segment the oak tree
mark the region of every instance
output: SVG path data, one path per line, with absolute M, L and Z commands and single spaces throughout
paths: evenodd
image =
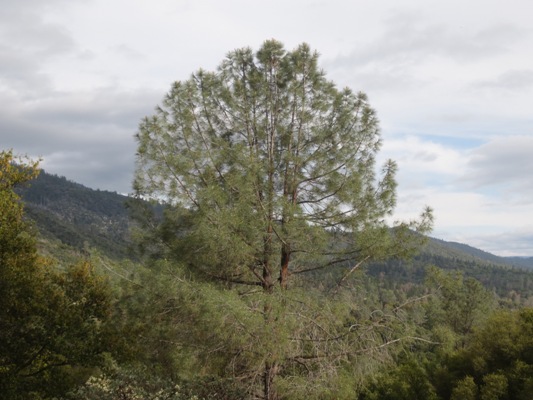
M 33 399 L 48 398 L 62 393 L 86 377 L 88 370 L 102 363 L 102 354 L 108 350 L 106 323 L 110 320 L 112 300 L 110 290 L 106 280 L 97 274 L 89 262 L 81 261 L 75 265 L 59 267 L 53 260 L 42 257 L 37 250 L 36 233 L 24 215 L 24 208 L 16 189 L 39 174 L 37 162 L 13 155 L 12 151 L 1 151 L 0 157 L 0 391 L 5 398 L 16 399 Z

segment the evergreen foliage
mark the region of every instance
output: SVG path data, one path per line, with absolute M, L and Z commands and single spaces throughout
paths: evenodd
M 427 209 L 421 221 L 400 225 L 394 236 L 384 222 L 395 204 L 395 162 L 388 160 L 384 166 L 381 180 L 376 179 L 374 168 L 376 154 L 381 144 L 377 118 L 363 93 L 355 94 L 348 89 L 338 90 L 317 66 L 318 56 L 305 44 L 288 53 L 277 41 L 267 41 L 255 55 L 249 48 L 230 52 L 215 74 L 201 70 L 184 82 L 176 82 L 155 115 L 144 119 L 138 134 L 138 159 L 135 183 L 136 194 L 140 197 L 168 201 L 174 220 L 188 221 L 189 226 L 173 237 L 170 245 L 193 270 L 226 281 L 262 286 L 270 292 L 278 280 L 282 288 L 287 286 L 290 274 L 305 269 L 340 263 L 382 258 L 409 250 L 407 228 L 428 229 L 432 216 Z M 330 234 L 335 235 L 336 247 L 331 246 Z
M 431 225 L 431 209 L 425 210 L 419 221 L 398 224 L 393 230 L 384 223 L 395 205 L 395 162 L 386 161 L 379 179 L 375 173 L 375 157 L 381 143 L 377 118 L 365 95 L 348 89 L 338 90 L 318 67 L 318 55 L 305 44 L 287 52 L 279 42 L 270 39 L 254 54 L 250 48 L 230 52 L 216 72 L 197 71 L 187 82 L 175 82 L 156 114 L 143 120 L 137 135 L 138 146 L 135 190 L 138 197 L 165 201 L 168 205 L 161 224 L 153 224 L 152 244 L 161 244 L 159 257 L 166 257 L 184 266 L 195 279 L 223 284 L 201 288 L 201 296 L 181 303 L 187 318 L 203 318 L 197 325 L 211 337 L 203 337 L 200 331 L 191 336 L 211 343 L 206 351 L 213 365 L 218 365 L 217 354 L 222 351 L 220 365 L 236 379 L 245 379 L 251 394 L 257 396 L 260 386 L 265 399 L 276 399 L 281 388 L 290 397 L 309 396 L 306 391 L 292 393 L 291 384 L 303 377 L 331 388 L 337 368 L 351 356 L 362 350 L 359 346 L 367 334 L 348 325 L 351 309 L 321 293 L 277 292 L 275 288 L 287 289 L 292 278 L 294 289 L 298 284 L 296 274 L 343 264 L 349 268 L 331 291 L 336 294 L 351 272 L 367 261 L 411 254 L 422 237 L 411 233 L 412 228 L 425 233 Z M 261 287 L 262 292 L 233 289 L 236 285 Z M 189 303 L 201 308 L 201 313 L 186 309 Z M 211 310 L 212 305 L 223 304 L 224 308 Z M 201 284 L 191 280 L 197 292 Z M 379 338 L 387 343 L 389 336 Z

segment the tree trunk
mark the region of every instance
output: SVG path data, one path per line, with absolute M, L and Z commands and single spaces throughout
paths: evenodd
M 287 243 L 282 245 L 281 257 L 280 280 L 280 285 L 282 289 L 286 289 L 288 280 L 289 272 L 290 251 L 290 247 Z
M 263 380 L 264 400 L 276 400 L 279 398 L 273 384 L 274 379 L 277 374 L 278 368 L 276 363 L 271 363 L 267 361 L 265 364 L 265 368 Z
M 264 241 L 263 266 L 263 289 L 268 293 L 272 293 L 273 287 L 274 285 L 270 263 L 270 258 L 272 251 L 272 238 L 273 230 L 270 220 Z

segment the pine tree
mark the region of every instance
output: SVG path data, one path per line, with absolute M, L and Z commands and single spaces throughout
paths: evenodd
M 368 261 L 411 252 L 418 236 L 411 233 L 411 228 L 425 232 L 431 226 L 431 210 L 425 210 L 420 220 L 389 227 L 384 220 L 394 209 L 397 165 L 390 160 L 385 163 L 378 178 L 375 169 L 375 158 L 381 144 L 378 119 L 365 94 L 337 88 L 318 67 L 318 54 L 303 43 L 293 51 L 286 51 L 281 43 L 270 39 L 255 53 L 249 48 L 236 50 L 228 54 L 216 72 L 197 71 L 189 80 L 175 83 L 155 114 L 143 120 L 136 136 L 138 143 L 136 175 L 134 185 L 137 196 L 167 202 L 167 210 L 153 238 L 167 249 L 164 256 L 180 260 L 197 278 L 224 283 L 230 288 L 245 285 L 259 287 L 268 295 L 289 288 L 294 277 L 302 273 L 342 265 L 345 273 L 338 281 L 339 288 L 349 273 Z M 285 356 L 265 357 L 263 378 L 264 398 L 276 398 L 273 383 L 281 368 Z M 273 331 L 275 308 L 268 296 L 263 309 L 266 331 Z

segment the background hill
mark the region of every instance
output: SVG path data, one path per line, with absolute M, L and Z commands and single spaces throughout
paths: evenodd
M 26 207 L 26 213 L 34 222 L 41 235 L 43 245 L 48 253 L 57 254 L 58 245 L 81 253 L 93 248 L 112 259 L 135 259 L 130 234 L 131 223 L 126 205 L 128 197 L 117 193 L 91 189 L 62 177 L 43 172 L 29 187 L 19 190 Z M 522 298 L 533 297 L 533 258 L 507 257 L 500 257 L 464 244 L 429 238 L 428 242 L 417 257 L 409 261 L 390 260 L 386 262 L 372 264 L 366 268 L 369 275 L 380 278 L 387 286 L 395 286 L 408 283 L 423 283 L 427 266 L 434 265 L 442 269 L 462 271 L 467 276 L 474 277 L 502 297 L 507 297 L 514 292 L 519 293 Z
M 435 254 L 440 254 L 449 257 L 455 257 L 461 259 L 465 259 L 469 258 L 473 261 L 487 262 L 495 265 L 510 266 L 521 268 L 533 269 L 533 257 L 500 257 L 487 252 L 462 243 L 450 242 L 432 238 L 425 251 Z
M 423 284 L 426 274 L 427 267 L 433 265 L 448 271 L 460 271 L 466 277 L 472 277 L 479 281 L 488 289 L 495 293 L 501 298 L 512 299 L 513 302 L 529 304 L 533 299 L 533 271 L 528 263 L 530 259 L 499 257 L 467 245 L 432 238 L 428 238 L 428 242 L 412 260 L 405 261 L 401 260 L 390 260 L 383 262 L 371 264 L 367 269 L 368 274 L 382 281 L 382 285 L 390 289 L 396 289 L 403 286 L 413 284 Z
M 82 252 L 90 248 L 96 248 L 110 258 L 131 258 L 131 244 L 129 232 L 130 224 L 129 216 L 125 204 L 128 197 L 116 193 L 91 189 L 62 177 L 52 175 L 42 171 L 38 178 L 32 181 L 30 185 L 19 190 L 26 207 L 26 213 L 35 223 L 37 228 L 44 239 L 65 245 Z

